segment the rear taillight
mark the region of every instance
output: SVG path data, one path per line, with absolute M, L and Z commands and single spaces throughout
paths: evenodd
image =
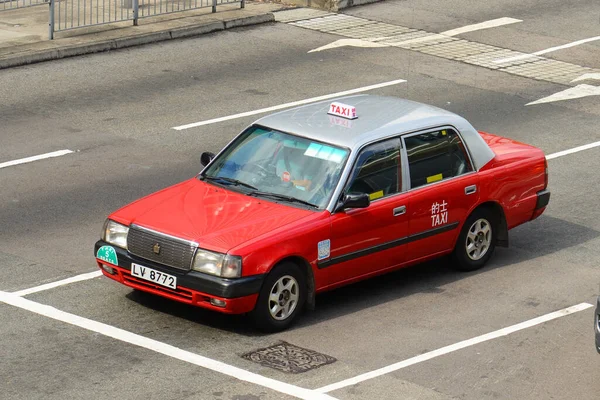
M 545 174 L 545 184 L 544 188 L 546 189 L 548 185 L 548 165 L 547 160 L 548 159 L 544 158 Z

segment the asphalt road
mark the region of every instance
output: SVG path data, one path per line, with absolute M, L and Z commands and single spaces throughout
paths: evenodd
M 569 86 L 519 76 L 399 48 L 368 48 L 346 47 L 308 53 L 341 37 L 282 23 L 275 23 L 178 41 L 0 71 L 0 163 L 62 149 L 74 150 L 72 154 L 0 169 L 0 291 L 13 292 L 96 270 L 92 244 L 98 239 L 104 218 L 113 210 L 144 195 L 191 177 L 200 170 L 200 152 L 216 151 L 261 114 L 179 131 L 172 127 L 398 79 L 408 82 L 369 92 L 408 98 L 440 106 L 465 116 L 476 128 L 539 146 L 548 154 L 599 141 L 600 100 L 597 96 L 526 106 L 530 102 L 564 90 Z M 600 147 L 549 160 L 551 203 L 542 218 L 510 231 L 510 248 L 498 250 L 488 266 L 474 273 L 458 273 L 447 269 L 444 260 L 410 268 L 318 296 L 316 310 L 305 314 L 292 330 L 267 336 L 253 330 L 244 317 L 227 317 L 134 292 L 101 276 L 26 296 L 30 300 L 159 341 L 258 374 L 308 389 L 315 389 L 447 346 L 581 303 L 594 303 L 600 285 L 600 224 L 599 193 Z M 13 399 L 276 399 L 289 398 L 273 390 L 0 302 L 0 398 Z M 600 355 L 593 350 L 592 309 L 586 309 L 328 393 L 340 399 L 597 399 Z M 506 1 L 484 2 L 413 0 L 384 2 L 347 10 L 353 16 L 436 32 L 503 17 L 520 18 L 520 23 L 466 33 L 460 38 L 528 53 L 600 35 L 600 7 L 596 1 Z M 247 361 L 241 355 L 283 341 L 337 358 L 337 362 L 300 374 L 289 374 Z M 599 70 L 600 40 L 546 54 L 550 58 Z

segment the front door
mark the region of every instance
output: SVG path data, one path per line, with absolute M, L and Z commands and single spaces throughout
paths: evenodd
M 371 201 L 369 207 L 362 209 L 352 209 L 336 212 L 331 216 L 331 246 L 330 257 L 319 263 L 319 268 L 326 274 L 329 285 L 334 285 L 392 267 L 404 261 L 403 244 L 408 232 L 408 220 L 406 212 L 408 208 L 408 196 L 402 192 L 402 174 L 400 148 L 400 140 L 396 138 L 372 144 L 362 149 L 358 156 L 344 193 L 368 193 Z
M 417 260 L 432 255 L 451 250 L 458 235 L 460 223 L 466 219 L 470 211 L 479 200 L 479 176 L 473 169 L 471 161 L 460 137 L 454 129 L 448 128 L 410 135 L 403 138 L 406 151 L 409 177 L 410 181 L 409 240 L 407 255 L 408 260 Z

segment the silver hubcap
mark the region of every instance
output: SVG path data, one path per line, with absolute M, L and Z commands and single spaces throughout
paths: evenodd
M 476 261 L 480 260 L 488 251 L 491 243 L 492 233 L 490 223 L 485 219 L 479 219 L 473 223 L 469 229 L 466 239 L 466 250 L 467 254 L 471 260 Z
M 290 316 L 294 311 L 298 303 L 299 293 L 299 287 L 296 279 L 289 275 L 285 275 L 276 281 L 271 290 L 269 298 L 269 303 L 268 305 L 271 316 L 277 320 L 284 320 Z

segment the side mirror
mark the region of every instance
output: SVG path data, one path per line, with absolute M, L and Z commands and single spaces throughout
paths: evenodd
M 209 164 L 215 156 L 215 154 L 210 152 L 203 152 L 200 159 L 202 166 L 205 166 Z
M 370 204 L 370 199 L 368 194 L 364 193 L 347 193 L 343 198 L 343 199 L 337 207 L 336 211 L 341 211 L 345 209 L 360 208 L 367 208 Z

